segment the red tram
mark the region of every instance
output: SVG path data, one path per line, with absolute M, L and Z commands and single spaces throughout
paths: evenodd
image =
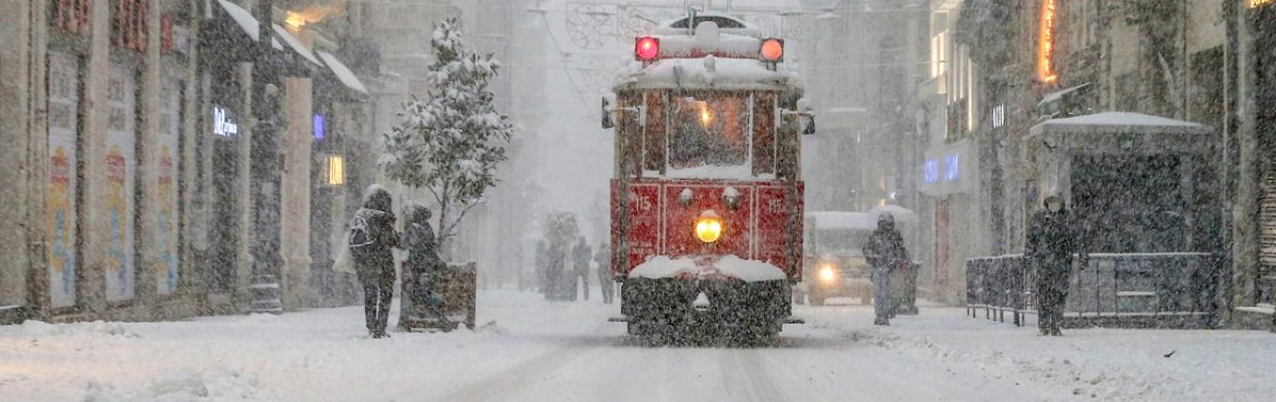
M 719 328 L 734 337 L 768 338 L 776 335 L 790 318 L 791 285 L 802 279 L 803 184 L 800 174 L 800 134 L 813 133 L 814 123 L 801 98 L 803 90 L 799 76 L 783 64 L 784 41 L 761 36 L 761 31 L 731 16 L 692 15 L 657 27 L 657 35 L 636 38 L 633 62 L 619 76 L 611 94 L 603 102 L 603 127 L 615 129 L 615 174 L 611 184 L 611 242 L 613 275 L 622 283 L 622 318 L 633 335 L 646 336 L 704 328 Z

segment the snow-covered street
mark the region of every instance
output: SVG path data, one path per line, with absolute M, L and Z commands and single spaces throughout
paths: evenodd
M 776 344 L 765 348 L 647 347 L 624 335 L 624 325 L 604 322 L 617 306 L 588 303 L 550 303 L 531 293 L 492 291 L 479 293 L 481 329 L 443 334 L 396 333 L 388 340 L 366 339 L 359 308 L 325 309 L 285 314 L 201 318 L 190 322 L 45 324 L 36 322 L 0 328 L 0 401 L 430 401 L 434 400 L 677 401 L 767 401 L 918 400 L 997 401 L 1052 400 L 1267 400 L 1276 390 L 1276 381 L 1262 374 L 1276 357 L 1276 335 L 1265 332 L 1081 330 L 1062 338 L 1038 338 L 1035 330 L 966 317 L 960 308 L 928 307 L 918 317 L 899 317 L 890 328 L 871 328 L 871 310 L 861 306 L 799 307 L 797 312 L 811 323 L 787 326 Z

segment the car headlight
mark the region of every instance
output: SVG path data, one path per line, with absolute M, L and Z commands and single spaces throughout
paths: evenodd
M 832 281 L 836 279 L 836 272 L 831 264 L 823 264 L 819 271 L 819 275 L 820 279 L 827 282 Z
M 697 238 L 704 243 L 713 243 L 720 239 L 723 229 L 723 222 L 713 210 L 704 210 L 694 223 L 694 231 Z

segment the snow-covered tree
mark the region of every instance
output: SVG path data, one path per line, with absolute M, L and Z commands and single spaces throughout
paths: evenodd
M 479 204 L 485 192 L 497 184 L 495 171 L 499 163 L 507 159 L 504 146 L 509 142 L 513 129 L 506 116 L 498 112 L 492 103 L 493 95 L 488 89 L 488 84 L 497 74 L 499 63 L 491 54 L 481 55 L 465 48 L 457 21 L 454 17 L 438 24 L 432 35 L 431 43 L 436 59 L 428 68 L 427 79 L 432 88 L 426 102 L 413 97 L 399 114 L 403 120 L 385 135 L 385 152 L 378 162 L 390 178 L 410 187 L 428 189 L 439 207 L 437 215 L 438 241 L 441 249 L 446 240 L 455 235 L 458 225 L 470 209 Z

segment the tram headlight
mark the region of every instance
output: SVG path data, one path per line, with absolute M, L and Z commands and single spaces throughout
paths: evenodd
M 693 227 L 696 237 L 701 241 L 705 243 L 713 243 L 720 239 L 723 229 L 723 223 L 714 210 L 707 210 L 702 212 L 695 222 Z

